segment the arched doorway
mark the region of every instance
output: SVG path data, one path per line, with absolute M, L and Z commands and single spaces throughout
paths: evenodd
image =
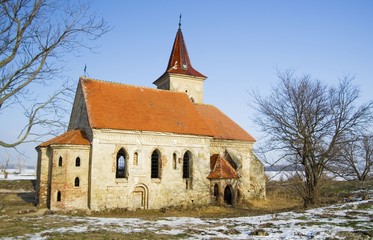
M 226 186 L 226 187 L 224 191 L 224 202 L 229 205 L 232 205 L 233 203 L 233 197 L 232 190 L 230 186 Z

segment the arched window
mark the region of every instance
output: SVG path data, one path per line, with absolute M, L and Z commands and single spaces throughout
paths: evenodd
M 59 157 L 58 166 L 60 166 L 61 168 L 62 164 L 62 156 Z
M 190 178 L 190 154 L 188 150 L 184 155 L 183 160 L 183 178 Z
M 124 150 L 122 149 L 117 153 L 116 170 L 116 178 L 125 178 L 126 176 L 126 155 Z
M 177 169 L 177 154 L 175 153 L 173 153 L 173 160 L 172 165 L 173 163 L 173 169 Z
M 57 202 L 60 202 L 61 200 L 61 193 L 59 190 L 57 193 Z
M 135 152 L 133 158 L 133 165 L 138 166 L 138 154 L 139 153 Z
M 224 200 L 226 204 L 231 205 L 233 204 L 233 197 L 232 190 L 230 186 L 226 186 L 226 187 L 224 191 Z
M 157 151 L 158 150 L 154 150 L 151 156 L 151 178 L 160 178 L 160 162 L 159 155 Z
M 75 166 L 78 167 L 80 166 L 80 157 L 77 157 L 75 162 Z
M 74 185 L 75 187 L 79 187 L 80 185 L 80 180 L 77 176 L 75 179 Z

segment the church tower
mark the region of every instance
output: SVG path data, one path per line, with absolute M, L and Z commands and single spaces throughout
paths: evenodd
M 207 77 L 202 74 L 193 68 L 191 64 L 186 46 L 181 29 L 181 22 L 179 22 L 179 27 L 176 35 L 171 54 L 169 60 L 167 68 L 164 74 L 155 81 L 153 83 L 160 89 L 186 93 L 188 95 L 192 102 L 199 103 L 203 103 L 203 85 L 204 81 Z

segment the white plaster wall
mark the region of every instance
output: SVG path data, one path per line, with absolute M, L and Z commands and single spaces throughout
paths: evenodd
M 210 158 L 209 148 L 210 138 L 172 134 L 143 132 L 104 130 L 93 130 L 94 140 L 92 144 L 91 191 L 91 201 L 90 206 L 92 210 L 99 210 L 107 208 L 133 208 L 133 192 L 136 186 L 141 185 L 147 187 L 148 191 L 147 197 L 148 201 L 147 208 L 152 209 L 156 209 L 168 206 L 195 204 L 207 204 L 209 201 L 209 182 L 206 178 L 210 171 Z M 115 177 L 116 163 L 116 157 L 117 153 L 121 148 L 125 149 L 127 156 L 128 179 L 118 179 Z M 186 151 L 190 151 L 192 156 L 192 189 L 186 189 L 186 185 L 185 181 L 182 177 L 182 160 L 183 156 Z M 151 167 L 151 158 L 152 152 L 156 149 L 160 152 L 162 165 L 160 179 L 151 179 L 150 175 Z M 173 169 L 172 163 L 173 153 L 177 154 L 178 161 L 176 169 Z M 138 151 L 138 166 L 133 165 L 133 154 Z

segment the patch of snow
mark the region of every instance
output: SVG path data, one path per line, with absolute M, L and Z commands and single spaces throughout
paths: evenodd
M 15 169 L 7 169 L 7 179 L 6 177 L 5 179 L 4 172 L 0 172 L 0 180 L 36 180 L 36 170 L 34 169 L 25 169 L 20 172 L 22 173 L 19 173 L 19 170 Z
M 70 217 L 58 215 L 48 216 L 43 216 L 43 218 L 50 218 L 50 223 L 65 222 L 73 223 L 73 227 L 51 227 L 50 229 L 37 233 L 25 236 L 19 236 L 20 238 L 25 237 L 28 239 L 44 239 L 45 234 L 55 232 L 76 232 L 78 233 L 99 230 L 103 230 L 121 233 L 126 233 L 147 231 L 151 231 L 157 234 L 161 234 L 174 235 L 183 234 L 190 239 L 212 239 L 216 238 L 239 239 L 262 239 L 260 240 L 279 239 L 293 240 L 300 239 L 324 239 L 330 237 L 337 239 L 336 234 L 341 231 L 349 231 L 362 230 L 371 228 L 371 217 L 373 214 L 373 207 L 361 209 L 357 208 L 361 204 L 365 204 L 372 201 L 367 200 L 357 202 L 335 205 L 327 207 L 312 209 L 301 212 L 287 212 L 257 216 L 253 216 L 233 218 L 214 218 L 206 219 L 183 217 L 168 217 L 153 221 L 136 218 L 110 218 L 88 217 Z M 264 236 L 253 235 L 253 233 L 262 233 Z

